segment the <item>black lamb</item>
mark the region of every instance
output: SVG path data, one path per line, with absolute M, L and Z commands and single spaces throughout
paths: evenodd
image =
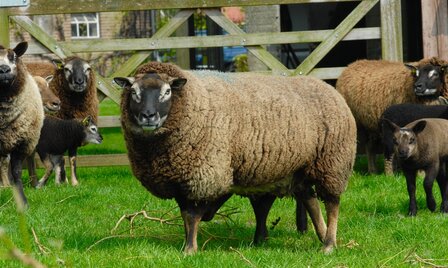
M 393 105 L 386 109 L 381 118 L 383 119 L 387 119 L 399 126 L 402 127 L 416 120 L 426 118 L 437 118 L 448 119 L 448 105 L 428 105 L 407 103 L 403 104 Z M 384 155 L 385 175 L 393 175 L 393 162 L 394 154 L 393 149 L 394 147 L 392 130 L 385 124 L 384 120 L 381 120 L 382 139 L 384 146 Z
M 56 180 L 56 185 L 66 181 L 64 162 L 64 154 L 67 150 L 71 162 L 76 156 L 78 147 L 85 145 L 88 143 L 99 144 L 102 142 L 102 137 L 92 119 L 90 116 L 86 118 L 81 122 L 75 119 L 67 120 L 60 119 L 55 117 L 47 116 L 44 120 L 40 138 L 36 150 L 46 170 L 44 176 L 38 181 L 37 189 L 45 185 L 52 171 L 55 170 Z M 77 185 L 76 166 L 72 164 L 71 169 L 71 181 L 72 185 Z

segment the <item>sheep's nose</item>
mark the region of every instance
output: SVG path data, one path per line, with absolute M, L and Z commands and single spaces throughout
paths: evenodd
M 6 74 L 7 73 L 11 72 L 11 70 L 10 66 L 6 65 L 1 65 L 0 68 L 0 73 Z
M 160 118 L 159 113 L 155 112 L 156 113 L 152 113 L 148 111 L 144 112 L 141 112 L 139 115 L 140 123 L 143 124 L 156 125 L 160 120 Z
M 419 84 L 415 84 L 415 90 L 419 92 L 422 91 L 423 84 L 421 83 L 417 83 Z
M 82 85 L 84 83 L 84 79 L 82 78 L 76 78 L 74 82 L 79 85 Z

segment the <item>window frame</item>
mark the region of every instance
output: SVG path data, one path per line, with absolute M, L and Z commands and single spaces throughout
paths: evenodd
M 81 13 L 77 14 L 71 14 L 70 27 L 71 39 L 95 39 L 100 38 L 100 24 L 99 13 Z M 83 24 L 87 25 L 86 26 L 87 36 L 80 36 L 80 25 L 82 25 Z M 90 32 L 90 25 L 93 25 L 91 24 L 96 24 L 96 29 L 97 35 L 92 35 Z M 94 19 L 93 21 L 89 20 L 88 14 L 89 15 L 90 15 L 92 14 L 94 15 Z M 73 35 L 73 28 L 72 30 L 73 25 L 76 25 L 76 35 Z M 81 15 L 83 20 L 79 20 L 79 19 Z

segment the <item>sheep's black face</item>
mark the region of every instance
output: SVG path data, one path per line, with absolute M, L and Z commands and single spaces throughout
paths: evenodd
M 85 144 L 89 143 L 96 144 L 101 144 L 103 139 L 101 134 L 99 133 L 98 128 L 95 124 L 90 116 L 83 120 L 84 129 L 85 137 L 84 142 Z
M 13 84 L 17 77 L 18 73 L 18 64 L 20 64 L 20 60 L 19 57 L 23 55 L 27 49 L 28 46 L 26 42 L 22 42 L 17 45 L 14 49 L 7 49 L 1 46 L 0 47 L 0 94 L 5 94 L 4 89 L 7 90 Z
M 420 97 L 436 97 L 440 96 L 443 90 L 444 86 L 444 82 L 445 70 L 447 66 L 439 66 L 430 64 L 424 66 L 420 68 L 416 68 L 415 66 L 409 65 L 405 65 L 411 69 L 414 77 L 415 77 L 414 90 L 415 94 Z
M 66 81 L 68 82 L 70 90 L 77 92 L 83 92 L 87 90 L 89 82 L 90 77 L 91 67 L 87 62 L 79 58 L 75 58 L 68 61 L 63 65 L 63 69 Z
M 181 78 L 169 78 L 166 80 L 162 80 L 159 75 L 153 73 L 149 74 L 139 75 L 134 78 L 114 78 L 115 82 L 125 88 L 130 96 L 128 105 L 129 118 L 136 127 L 144 130 L 145 131 L 153 131 L 159 128 L 163 125 L 169 114 L 172 102 L 172 91 L 180 88 L 185 84 L 186 80 Z

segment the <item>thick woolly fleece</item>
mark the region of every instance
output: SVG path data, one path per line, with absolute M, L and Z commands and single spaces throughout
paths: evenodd
M 437 104 L 432 101 L 429 103 L 423 99 L 419 99 L 415 96 L 413 88 L 414 80 L 412 76 L 411 71 L 400 62 L 394 62 L 383 60 L 359 60 L 349 65 L 342 73 L 337 82 L 336 87 L 337 91 L 341 93 L 353 113 L 357 123 L 364 127 L 367 131 L 379 134 L 379 121 L 384 111 L 391 105 L 405 103 L 412 103 Z M 429 64 L 438 65 L 444 65 L 448 62 L 435 58 L 423 59 L 412 64 L 417 67 Z M 445 88 L 442 95 L 447 96 L 447 79 L 445 79 Z
M 39 139 L 41 128 L 43 123 L 44 113 L 42 102 L 37 84 L 30 74 L 26 70 L 22 63 L 17 64 L 18 75 L 14 83 L 19 87 L 18 94 L 12 97 L 12 102 L 7 104 L 1 104 L 0 115 L 0 155 L 4 156 L 9 154 L 14 151 L 24 156 L 30 155 L 34 150 Z
M 59 98 L 61 102 L 61 109 L 53 116 L 63 119 L 83 119 L 90 115 L 96 124 L 98 121 L 98 101 L 96 85 L 96 77 L 94 72 L 90 70 L 90 77 L 86 91 L 81 93 L 71 91 L 67 80 L 65 79 L 64 70 L 56 68 L 54 64 L 46 62 L 40 63 L 29 63 L 26 65 L 31 74 L 38 76 L 45 77 L 50 75 L 54 75 L 53 79 L 50 83 L 50 88 Z M 64 60 L 66 63 L 75 57 L 70 57 Z
M 344 100 L 330 85 L 311 77 L 296 77 L 292 78 L 244 73 L 238 74 L 228 74 L 208 71 L 196 72 L 183 71 L 171 64 L 152 62 L 139 67 L 137 73 L 155 72 L 172 76 L 186 78 L 187 82 L 182 90 L 173 92 L 171 111 L 162 128 L 150 134 L 136 129 L 134 120 L 129 114 L 128 105 L 130 98 L 130 90 L 124 90 L 121 103 L 122 115 L 121 120 L 133 173 L 150 192 L 161 198 L 185 197 L 191 200 L 213 200 L 227 193 L 243 194 L 266 191 L 275 192 L 279 187 L 290 192 L 301 183 L 290 180 L 292 172 L 301 171 L 316 184 L 316 190 L 321 197 L 328 198 L 338 197 L 345 189 L 353 167 L 356 148 L 356 127 L 354 119 Z

